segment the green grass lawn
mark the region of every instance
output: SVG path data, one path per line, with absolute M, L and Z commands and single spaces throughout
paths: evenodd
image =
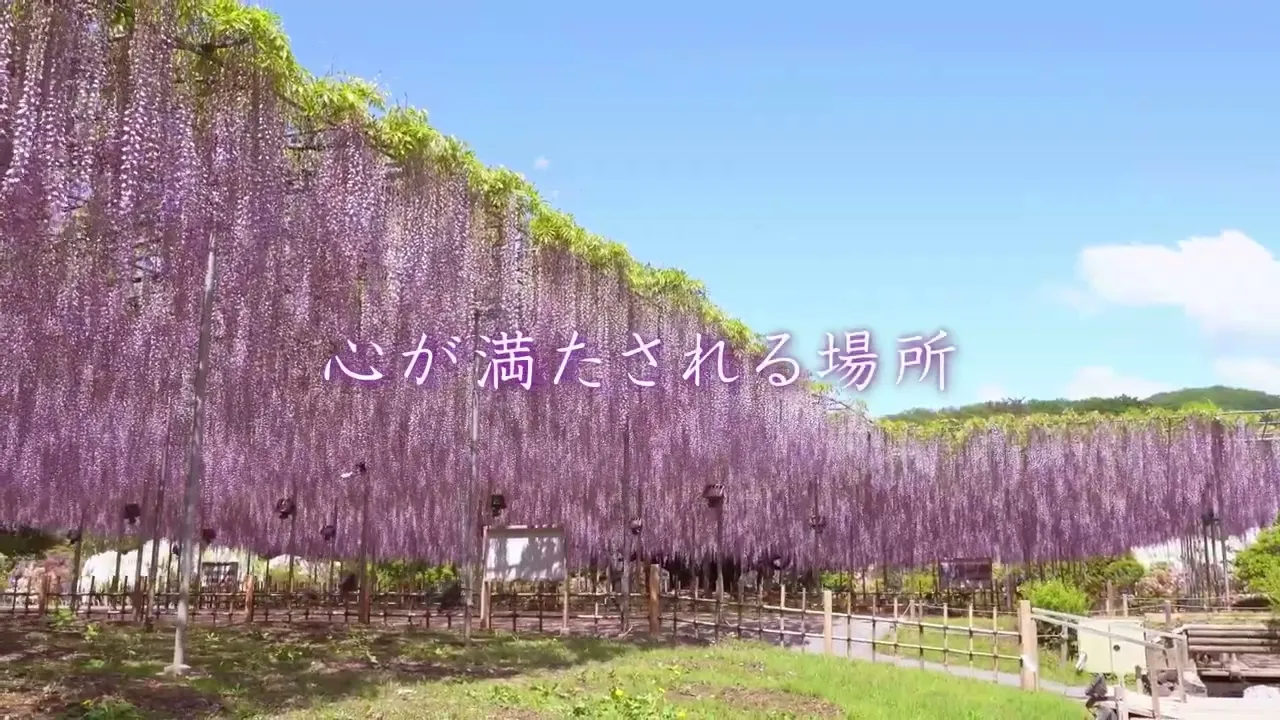
M 1024 718 L 1078 720 L 1085 717 L 1083 706 L 1048 693 L 1036 694 L 935 673 L 796 653 L 747 642 L 728 642 L 715 647 L 651 645 L 584 638 L 538 638 L 483 634 L 469 650 L 457 636 L 417 631 L 295 627 L 198 629 L 193 635 L 189 655 L 194 674 L 180 681 L 158 676 L 172 653 L 172 631 L 145 633 L 130 627 L 0 623 L 0 717 L 87 717 L 96 719 L 239 717 L 424 719 L 449 718 L 856 718 L 872 720 Z
M 920 619 L 926 623 L 957 628 L 953 631 L 927 627 L 922 630 L 905 623 L 885 639 L 891 644 L 896 638 L 899 643 L 947 649 L 946 664 L 968 667 L 970 642 L 967 616 L 947 618 L 945 624 L 941 615 L 925 615 Z M 992 671 L 998 665 L 999 672 L 1015 674 L 1020 673 L 1020 662 L 1014 659 L 993 660 L 993 640 L 997 641 L 997 654 L 1016 659 L 1020 653 L 1020 643 L 1017 637 L 1000 636 L 994 639 L 992 635 L 975 632 L 972 639 L 973 668 L 983 671 Z M 1039 651 L 1040 678 L 1074 686 L 1083 686 L 1091 680 L 1092 675 L 1076 672 L 1073 657 L 1063 663 L 1059 648 L 1042 646 Z M 1000 615 L 996 626 L 999 630 L 1017 631 L 1017 617 Z M 927 650 L 923 654 L 926 662 L 943 663 L 944 653 L 936 650 Z M 974 627 L 990 630 L 993 626 L 993 617 L 975 617 Z M 901 657 L 913 659 L 921 656 L 917 648 L 900 647 L 898 651 Z M 877 654 L 892 655 L 893 645 L 877 644 Z

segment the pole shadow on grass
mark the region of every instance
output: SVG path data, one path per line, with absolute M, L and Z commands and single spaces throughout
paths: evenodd
M 239 714 L 311 707 L 344 698 L 368 695 L 384 684 L 498 679 L 604 661 L 662 645 L 638 639 L 627 643 L 592 637 L 474 633 L 472 648 L 465 647 L 459 634 L 402 628 L 346 627 L 322 625 L 195 627 L 189 639 L 192 674 L 179 680 L 159 675 L 172 653 L 172 632 L 163 627 L 150 634 L 133 625 L 84 625 L 53 627 L 49 623 L 0 621 L 0 716 L 62 716 L 84 712 L 84 702 L 106 697 L 120 698 L 146 716 L 173 718 L 199 717 L 223 711 Z

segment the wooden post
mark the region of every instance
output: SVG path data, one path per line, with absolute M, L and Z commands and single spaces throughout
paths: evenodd
M 486 580 L 482 579 L 480 590 L 480 628 L 483 630 L 491 630 L 491 584 Z
M 974 641 L 974 634 L 973 629 L 975 626 L 975 617 L 973 604 L 970 602 L 967 607 L 968 613 L 968 639 L 967 643 L 968 665 L 971 671 L 974 665 Z M 999 635 L 992 635 L 993 646 L 998 646 Z
M 1157 685 L 1151 675 L 1152 669 L 1148 668 L 1149 677 L 1152 677 L 1152 692 L 1150 696 L 1152 712 L 1155 718 L 1163 718 L 1161 711 L 1159 690 Z M 1140 692 L 1141 687 L 1140 682 L 1142 667 L 1135 665 L 1135 684 Z
M 700 627 L 698 623 L 701 611 L 701 605 L 699 595 L 699 591 L 701 583 L 701 577 L 695 576 L 692 591 L 692 628 L 695 639 L 699 639 Z
M 252 573 L 246 573 L 244 582 L 245 600 L 245 617 L 246 623 L 252 622 L 254 614 L 255 596 L 254 589 L 255 579 Z
M 876 659 L 876 655 L 878 635 L 877 628 L 877 620 L 879 608 L 878 601 L 880 600 L 878 591 L 871 599 L 871 622 L 870 655 L 873 663 Z
M 823 646 L 825 655 L 832 655 L 834 651 L 833 642 L 833 595 L 832 591 L 828 589 L 823 589 Z
M 799 606 L 800 612 L 800 646 L 802 653 L 807 644 L 807 627 L 808 614 L 807 610 L 808 604 L 807 587 L 801 585 L 801 598 Z
M 1177 692 L 1178 700 L 1185 703 L 1187 698 L 1185 684 L 1185 675 L 1187 662 L 1186 645 L 1186 635 L 1181 638 L 1175 638 L 1172 643 L 1171 651 L 1173 655 L 1174 664 L 1178 679 L 1177 688 Z
M 853 657 L 852 646 L 853 630 L 852 632 L 853 623 L 852 619 L 853 611 L 853 591 L 851 588 L 847 597 L 845 618 L 846 642 L 845 657 L 849 658 Z
M 948 603 L 944 602 L 942 605 L 942 661 L 944 668 L 948 666 L 949 662 L 948 658 L 949 654 L 948 633 L 948 629 L 950 616 Z M 923 645 L 923 629 L 922 627 L 920 644 Z
M 1115 589 L 1112 581 L 1107 579 L 1105 587 L 1105 613 L 1107 617 L 1112 617 L 1114 612 Z
M 740 571 L 737 583 L 737 599 L 736 622 L 736 632 L 738 639 L 742 639 L 743 635 L 743 616 L 744 594 L 744 586 L 741 579 L 741 573 Z
M 73 557 L 73 565 L 70 590 L 71 594 L 70 601 L 70 607 L 73 615 L 77 613 L 78 605 L 80 567 L 82 556 L 83 530 L 84 521 L 82 512 L 82 519 L 76 531 L 79 537 L 76 542 Z
M 1122 617 L 1129 617 L 1129 595 L 1126 593 L 1121 596 L 1122 606 Z
M 1021 650 L 1021 660 L 1020 685 L 1023 690 L 1033 691 L 1037 689 L 1038 659 L 1038 652 L 1035 623 L 1032 617 L 1032 608 L 1029 600 L 1020 600 L 1018 607 L 1019 627 Z
M 566 576 L 562 584 L 562 633 L 567 635 L 569 632 L 569 610 L 570 588 L 570 576 L 566 571 Z
M 1172 627 L 1172 604 L 1170 600 L 1167 599 L 1163 601 L 1164 621 L 1166 630 L 1170 630 Z
M 993 682 L 999 682 L 999 665 L 1000 661 L 999 654 L 1000 647 L 999 624 L 999 608 L 994 606 L 991 611 L 992 645 L 992 678 Z
M 900 632 L 899 631 L 898 619 L 900 614 L 900 605 L 898 595 L 893 596 L 892 613 L 892 619 L 890 625 L 893 636 L 893 657 L 896 659 L 899 655 Z
M 1128 711 L 1128 706 L 1126 700 L 1127 692 L 1123 684 L 1115 686 L 1113 692 L 1116 703 L 1117 717 L 1121 720 L 1130 720 L 1130 715 Z
M 48 597 L 50 582 L 50 576 L 46 573 L 42 575 L 41 583 L 38 591 L 37 602 L 38 614 L 42 616 L 46 613 L 47 609 Z
M 656 636 L 660 634 L 660 566 L 656 564 L 651 564 L 648 569 L 648 603 L 649 635 Z
M 779 645 L 785 645 L 786 634 L 785 633 L 785 613 L 784 611 L 786 599 L 786 588 L 785 583 L 779 583 L 780 596 L 779 605 Z

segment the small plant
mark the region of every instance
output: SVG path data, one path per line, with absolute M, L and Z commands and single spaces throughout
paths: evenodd
M 272 661 L 282 663 L 292 663 L 298 660 L 302 657 L 303 653 L 302 649 L 291 645 L 284 645 L 275 649 L 272 655 Z
M 513 689 L 504 685 L 497 685 L 492 688 L 493 700 L 498 704 L 509 707 L 517 705 L 519 701 L 519 697 Z
M 127 701 L 119 698 L 108 697 L 91 700 L 87 700 L 82 703 L 85 713 L 81 716 L 87 720 L 140 720 L 142 716 L 136 707 Z
M 47 620 L 50 627 L 56 630 L 65 630 L 69 628 L 74 624 L 75 618 L 70 609 L 66 608 L 60 608 Z
M 630 694 L 618 686 L 614 686 L 606 696 L 587 702 L 580 702 L 574 705 L 570 712 L 572 717 L 601 718 L 617 718 L 623 720 L 679 720 L 686 717 L 686 713 L 676 709 L 667 704 L 663 696 L 665 691 L 661 688 L 656 688 L 655 692 L 636 695 Z
M 548 683 L 536 682 L 531 685 L 531 691 L 537 695 L 547 699 L 554 698 L 564 700 L 573 698 L 573 693 L 562 687 L 557 683 Z

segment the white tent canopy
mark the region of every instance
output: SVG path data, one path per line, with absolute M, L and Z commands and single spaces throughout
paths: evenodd
M 92 556 L 84 560 L 80 572 L 80 586 L 87 589 L 92 581 L 94 587 L 108 587 L 116 576 L 117 556 L 119 556 L 119 575 L 121 584 L 127 580 L 131 585 L 137 568 L 138 551 L 132 551 L 121 554 L 114 551 L 106 551 Z M 244 572 L 249 556 L 245 551 L 217 546 L 206 548 L 203 555 L 203 563 L 238 563 L 240 575 Z M 157 573 L 163 577 L 165 573 L 177 571 L 178 557 L 170 552 L 172 543 L 161 538 L 158 542 Z M 148 540 L 141 548 L 142 559 L 141 577 L 149 577 L 153 542 Z

